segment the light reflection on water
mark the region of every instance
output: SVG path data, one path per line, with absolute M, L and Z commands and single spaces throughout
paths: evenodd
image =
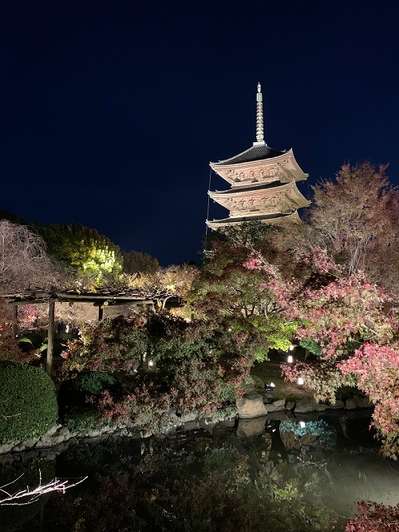
M 233 426 L 218 425 L 207 430 L 179 433 L 166 439 L 130 440 L 111 440 L 101 443 L 89 442 L 71 446 L 48 461 L 31 452 L 23 464 L 2 467 L 1 476 L 7 480 L 24 469 L 32 479 L 39 466 L 51 477 L 55 474 L 61 478 L 74 478 L 88 474 L 90 479 L 72 493 L 43 500 L 32 508 L 0 511 L 0 532 L 47 531 L 101 532 L 146 530 L 232 530 L 234 522 L 242 531 L 251 530 L 283 531 L 343 530 L 345 520 L 353 514 L 356 500 L 368 500 L 393 505 L 399 503 L 399 468 L 397 463 L 380 458 L 368 431 L 368 414 L 347 413 L 343 415 L 303 416 L 299 418 L 241 420 Z

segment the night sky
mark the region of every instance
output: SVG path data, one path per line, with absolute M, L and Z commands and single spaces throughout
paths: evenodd
M 257 80 L 262 82 L 265 104 L 266 142 L 277 149 L 293 147 L 298 162 L 310 176 L 310 184 L 335 174 L 341 163 L 368 160 L 377 163 L 390 163 L 389 173 L 393 181 L 399 182 L 398 130 L 399 124 L 399 9 L 382 2 L 345 2 L 244 2 L 235 8 L 233 3 L 198 4 L 201 14 L 193 14 L 197 4 L 186 3 L 184 9 L 161 8 L 155 3 L 118 2 L 73 4 L 62 2 L 12 2 L 0 15 L 0 163 L 2 186 L 0 208 L 14 213 L 27 220 L 48 223 L 79 223 L 97 228 L 125 249 L 143 250 L 157 256 L 163 265 L 198 259 L 204 233 L 209 173 L 208 162 L 226 158 L 247 148 L 255 139 L 255 97 Z M 213 188 L 226 188 L 221 180 L 214 179 Z M 214 206 L 211 215 L 220 215 Z

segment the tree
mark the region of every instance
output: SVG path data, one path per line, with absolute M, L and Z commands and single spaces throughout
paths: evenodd
M 310 230 L 309 241 L 324 248 L 350 274 L 360 270 L 368 272 L 373 280 L 386 283 L 398 280 L 398 263 L 399 225 L 398 218 L 399 194 L 391 185 L 386 174 L 386 166 L 375 167 L 368 162 L 356 166 L 343 165 L 338 173 L 335 181 L 327 180 L 315 186 L 313 204 L 309 216 Z
M 86 276 L 91 279 L 97 284 L 102 283 L 108 276 L 113 277 L 117 277 L 122 272 L 123 266 L 123 260 L 121 252 L 118 246 L 112 242 L 109 238 L 101 234 L 94 229 L 79 225 L 56 225 L 39 226 L 38 231 L 46 242 L 50 254 L 67 268 L 72 268 L 73 271 L 80 275 Z
M 398 392 L 399 378 L 399 322 L 397 311 L 394 307 L 395 300 L 390 292 L 369 281 L 364 273 L 359 272 L 348 275 L 338 266 L 329 265 L 325 258 L 318 262 L 317 255 L 312 264 L 319 264 L 323 269 L 321 277 L 311 284 L 307 284 L 292 294 L 293 298 L 284 310 L 288 318 L 295 319 L 299 324 L 295 332 L 295 340 L 310 353 L 306 360 L 282 365 L 283 375 L 289 382 L 296 382 L 300 377 L 304 386 L 312 392 L 317 400 L 335 402 L 336 392 L 345 386 L 357 387 L 375 406 L 372 418 L 373 424 L 381 437 L 383 455 L 394 458 L 399 456 L 399 396 Z
M 41 237 L 29 230 L 27 226 L 15 224 L 3 219 L 0 223 L 0 292 L 22 291 L 29 288 L 47 288 L 59 281 L 60 278 L 53 263 L 49 258 L 46 252 L 46 245 Z
M 282 305 L 287 298 L 286 291 L 288 287 L 276 268 L 267 261 L 260 253 L 253 250 L 251 239 L 248 249 L 246 238 L 242 239 L 235 236 L 234 240 L 220 240 L 215 242 L 212 259 L 205 263 L 201 273 L 194 282 L 189 300 L 196 314 L 222 329 L 227 328 L 235 342 L 239 351 L 253 360 L 264 360 L 270 349 L 288 350 L 291 344 L 292 335 L 296 328 L 296 323 L 282 315 Z
M 375 406 L 373 414 L 373 423 L 382 437 L 384 455 L 393 458 L 397 458 L 399 453 L 399 393 L 398 389 L 399 383 L 399 355 L 398 344 L 392 346 L 379 345 L 375 343 L 365 343 L 355 352 L 354 356 L 338 365 L 340 370 L 344 375 L 354 375 L 359 389 L 366 394 Z
M 123 252 L 124 272 L 128 274 L 141 273 L 154 273 L 160 269 L 159 260 L 146 253 L 132 250 L 132 251 Z

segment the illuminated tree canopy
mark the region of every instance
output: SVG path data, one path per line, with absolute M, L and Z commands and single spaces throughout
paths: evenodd
M 120 248 L 108 238 L 94 229 L 79 225 L 55 225 L 40 226 L 38 229 L 47 244 L 49 253 L 51 255 L 68 268 L 71 268 L 80 274 L 86 275 L 98 283 L 102 281 L 105 277 L 113 277 L 117 276 L 122 272 L 123 266 L 123 260 Z

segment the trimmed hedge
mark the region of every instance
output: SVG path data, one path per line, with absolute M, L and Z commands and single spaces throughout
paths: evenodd
M 57 398 L 54 384 L 48 375 L 41 369 L 24 364 L 20 364 L 9 362 L 0 362 L 0 444 L 23 441 L 28 439 L 40 437 L 56 423 L 58 415 Z

